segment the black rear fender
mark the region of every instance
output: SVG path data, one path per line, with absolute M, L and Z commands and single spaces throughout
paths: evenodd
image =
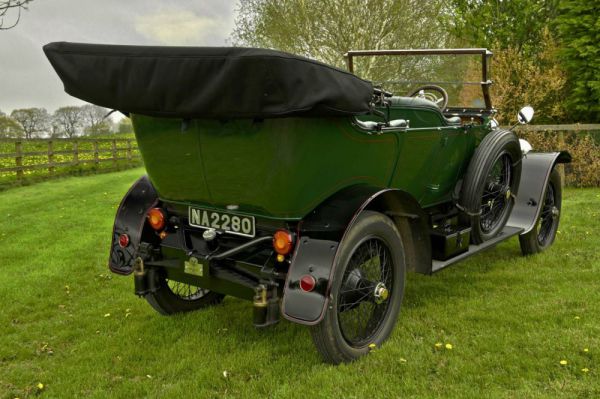
M 303 324 L 312 325 L 320 322 L 328 304 L 338 249 L 346 233 L 354 223 L 359 213 L 368 209 L 386 214 L 395 221 L 404 243 L 408 263 L 413 269 L 426 273 L 431 272 L 431 253 L 426 216 L 416 200 L 408 193 L 395 189 L 383 189 L 371 186 L 357 185 L 342 190 L 325 201 L 314 210 L 299 224 L 297 243 L 285 284 L 281 307 L 282 313 L 289 320 Z M 300 279 L 307 274 L 312 275 L 318 283 L 312 292 L 306 292 L 300 289 Z
M 158 203 L 158 195 L 152 184 L 147 176 L 143 176 L 134 183 L 122 200 L 117 212 L 114 223 L 109 261 L 109 266 L 110 270 L 116 273 L 126 275 L 130 274 L 133 270 L 133 264 L 138 252 L 143 233 L 147 211 Z M 121 234 L 127 234 L 129 238 L 129 244 L 125 247 L 119 246 L 119 238 Z

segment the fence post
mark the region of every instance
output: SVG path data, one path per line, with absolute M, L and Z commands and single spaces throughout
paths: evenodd
M 558 148 L 559 150 L 563 150 L 565 148 L 564 133 L 561 129 L 558 133 Z M 561 179 L 561 185 L 564 187 L 566 183 L 565 180 L 565 167 L 562 163 L 558 165 L 558 169 Z
M 55 170 L 54 163 L 53 142 L 52 139 L 47 142 L 48 144 L 47 156 L 48 158 L 48 170 L 49 174 L 54 174 Z
M 132 163 L 132 147 L 131 140 L 129 139 L 127 139 L 127 150 L 126 154 L 128 165 L 129 166 L 131 167 Z
M 96 167 L 99 167 L 99 163 L 98 146 L 98 142 L 99 141 L 95 140 L 93 142 L 93 147 L 94 163 Z
M 78 144 L 78 140 L 74 140 L 72 149 L 73 151 L 73 163 L 75 166 L 79 166 L 79 159 Z
M 20 141 L 16 141 L 15 144 L 15 165 L 18 169 L 16 170 L 16 174 L 17 180 L 20 184 L 23 178 L 23 168 L 22 170 L 23 165 L 22 146 L 22 142 Z
M 117 148 L 116 139 L 112 139 L 111 148 L 112 149 L 113 167 L 115 170 L 117 167 Z

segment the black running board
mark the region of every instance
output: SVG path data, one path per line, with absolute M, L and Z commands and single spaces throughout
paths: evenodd
M 463 260 L 477 253 L 494 246 L 499 243 L 519 234 L 525 230 L 518 227 L 506 226 L 499 235 L 481 244 L 475 245 L 470 245 L 468 251 L 444 261 L 432 260 L 432 273 L 440 270 L 446 267 Z

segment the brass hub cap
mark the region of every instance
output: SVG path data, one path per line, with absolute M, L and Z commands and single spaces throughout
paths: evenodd
M 375 303 L 380 304 L 384 302 L 388 299 L 389 295 L 389 291 L 382 282 L 381 282 L 376 285 L 374 292 Z

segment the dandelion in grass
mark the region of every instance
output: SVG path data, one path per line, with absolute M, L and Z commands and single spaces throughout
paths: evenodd
M 105 319 L 106 318 L 111 316 L 111 314 L 109 313 L 105 313 L 107 314 L 104 314 Z
M 589 371 L 589 369 L 587 368 L 583 368 L 580 370 L 584 373 L 588 373 Z
M 568 361 L 563 359 L 564 360 L 560 360 L 560 365 L 564 365 L 563 366 L 568 364 Z
M 444 343 L 438 342 L 434 344 L 435 348 L 439 349 L 442 348 L 443 344 Z
M 445 347 L 447 350 L 451 350 L 453 349 L 453 345 L 450 343 L 446 343 Z
M 43 383 L 39 382 L 38 383 L 36 386 L 39 391 L 43 390 L 45 386 L 44 385 Z
M 588 348 L 584 348 L 583 351 L 583 352 L 588 353 L 589 351 L 589 349 Z

